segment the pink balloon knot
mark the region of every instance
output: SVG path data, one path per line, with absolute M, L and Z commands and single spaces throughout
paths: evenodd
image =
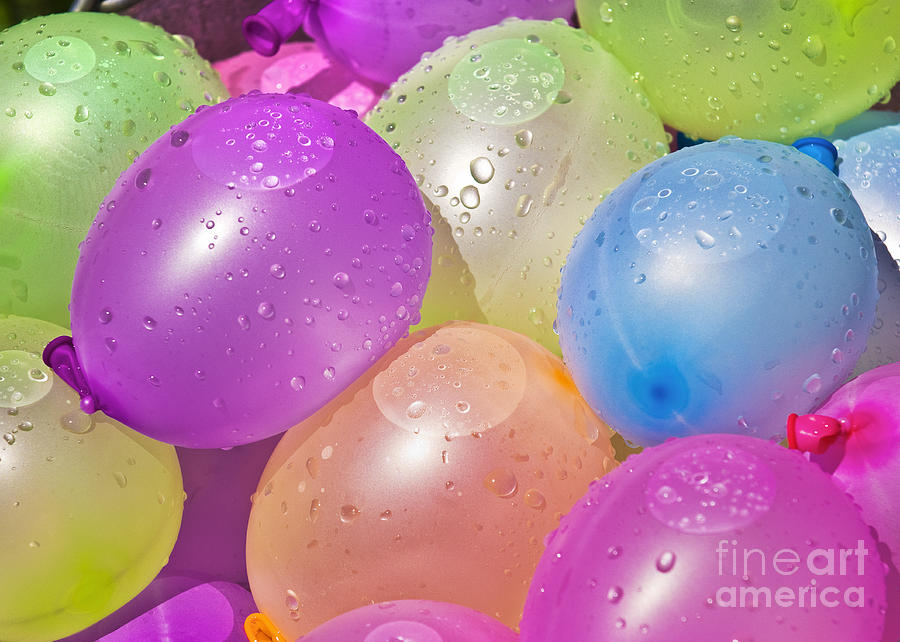
M 92 414 L 99 409 L 95 398 L 89 387 L 76 354 L 72 338 L 68 336 L 60 336 L 50 342 L 43 351 L 43 362 L 67 384 L 75 390 L 80 396 L 80 408 L 87 414 Z
M 825 453 L 843 433 L 842 426 L 840 420 L 826 415 L 809 414 L 800 416 L 792 412 L 787 421 L 787 435 L 789 448 L 820 455 Z

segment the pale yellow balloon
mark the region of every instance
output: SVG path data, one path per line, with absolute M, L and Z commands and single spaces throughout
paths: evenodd
M 423 302 L 421 328 L 457 318 L 485 322 L 519 331 L 559 354 L 557 337 L 553 331 L 560 271 L 575 235 L 603 197 L 637 169 L 668 151 L 663 124 L 624 67 L 584 32 L 560 22 L 510 20 L 450 41 L 399 79 L 365 120 L 399 152 L 418 182 L 434 220 L 435 231 L 431 281 Z
M 515 627 L 546 536 L 594 480 L 616 466 L 608 427 L 595 416 L 580 396 L 560 359 L 528 338 L 508 330 L 466 322 L 456 322 L 422 331 L 401 342 L 350 388 L 308 420 L 290 430 L 277 447 L 261 479 L 250 518 L 247 547 L 249 580 L 257 604 L 291 640 L 343 612 L 368 604 L 400 599 L 422 599 L 451 602 L 473 608 Z
M 0 639 L 4 642 L 42 642 L 70 635 L 96 622 L 133 598 L 154 578 L 167 561 L 179 529 L 184 501 L 181 473 L 174 447 L 141 435 L 101 413 L 86 415 L 79 409 L 79 396 L 42 363 L 40 355 L 48 341 L 68 331 L 39 320 L 0 315 Z

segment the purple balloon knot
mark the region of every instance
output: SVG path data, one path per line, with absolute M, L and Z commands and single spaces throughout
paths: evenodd
M 96 399 L 91 391 L 77 357 L 71 336 L 60 336 L 50 342 L 43 351 L 43 362 L 54 371 L 53 372 L 78 393 L 81 399 L 80 404 L 82 411 L 91 415 L 99 409 Z
M 265 56 L 272 56 L 276 54 L 283 43 L 289 39 L 303 24 L 313 0 L 275 0 L 254 15 L 247 16 L 242 23 L 242 33 L 248 44 L 258 53 Z

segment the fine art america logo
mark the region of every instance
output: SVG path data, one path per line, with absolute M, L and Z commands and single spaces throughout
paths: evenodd
M 769 554 L 760 549 L 740 547 L 737 539 L 721 539 L 716 548 L 717 570 L 724 583 L 716 592 L 716 602 L 720 607 L 749 608 L 784 607 L 812 608 L 817 607 L 833 608 L 843 606 L 863 608 L 865 604 L 864 587 L 845 580 L 838 582 L 842 587 L 836 586 L 833 578 L 864 577 L 866 558 L 870 555 L 863 540 L 857 540 L 855 548 L 811 548 L 803 554 L 792 548 L 784 548 Z M 749 584 L 750 578 L 754 578 L 753 586 Z

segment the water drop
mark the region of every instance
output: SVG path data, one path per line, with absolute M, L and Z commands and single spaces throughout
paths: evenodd
M 360 512 L 358 508 L 353 505 L 348 504 L 341 507 L 340 512 L 340 518 L 343 523 L 349 523 L 356 519 Z
M 503 468 L 499 468 L 494 470 L 484 478 L 483 483 L 486 488 L 499 497 L 504 498 L 512 497 L 517 492 L 517 479 L 513 473 Z
M 460 199 L 464 207 L 471 209 L 477 208 L 480 203 L 480 195 L 477 187 L 470 185 L 463 187 L 460 193 Z
M 803 390 L 810 394 L 816 394 L 822 389 L 822 377 L 818 373 L 814 373 L 805 380 L 803 384 Z
M 542 493 L 535 489 L 531 489 L 524 495 L 524 503 L 531 508 L 538 510 L 543 510 L 546 506 L 546 500 Z
M 656 566 L 657 570 L 663 573 L 668 573 L 675 566 L 676 557 L 674 553 L 670 551 L 665 551 L 656 559 Z
M 486 184 L 494 177 L 495 169 L 491 161 L 485 157 L 477 157 L 470 162 L 470 172 L 474 180 L 480 184 Z
M 702 249 L 707 250 L 712 248 L 715 246 L 716 242 L 715 238 L 704 230 L 697 230 L 694 236 L 697 243 Z

